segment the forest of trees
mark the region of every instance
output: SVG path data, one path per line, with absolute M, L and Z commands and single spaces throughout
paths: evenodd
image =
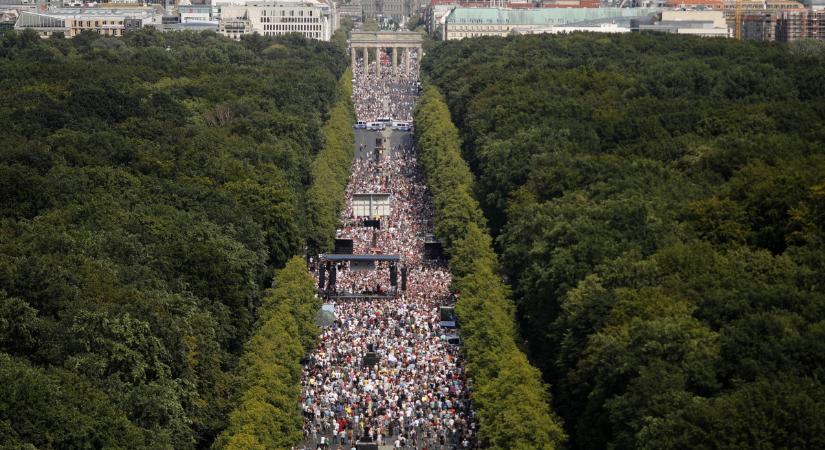
M 571 448 L 654 449 L 825 448 L 825 107 L 825 50 L 820 43 L 751 43 L 660 34 L 578 35 L 471 39 L 434 45 L 422 63 L 425 74 L 443 93 L 463 143 L 461 150 L 476 180 L 474 190 L 489 223 L 503 274 L 512 286 L 523 345 L 552 388 L 554 409 L 563 419 Z
M 482 211 L 472 194 L 474 181 L 468 166 L 461 156 L 459 136 L 443 97 L 437 89 L 431 86 L 425 90 L 415 113 L 416 137 L 422 164 L 436 209 L 436 233 L 445 244 L 453 277 L 452 290 L 458 292 L 460 297 L 456 305 L 467 362 L 466 369 L 472 385 L 471 399 L 478 418 L 480 443 L 484 448 L 522 450 L 559 448 L 566 438 L 559 422 L 550 409 L 549 393 L 539 371 L 529 363 L 525 354 L 517 345 L 513 305 L 509 288 L 500 280 L 498 262 Z
M 329 119 L 322 128 L 324 144 L 311 166 L 312 184 L 307 193 L 307 208 L 309 227 L 307 231 L 307 255 L 315 255 L 333 250 L 335 235 L 339 219 L 339 213 L 344 206 L 346 188 L 350 174 L 351 162 L 354 156 L 355 144 L 355 135 L 352 125 L 355 121 L 355 112 L 352 100 L 352 71 L 350 67 L 340 78 L 336 103 L 331 110 Z
M 235 450 L 290 448 L 302 439 L 303 419 L 298 400 L 301 394 L 301 358 L 313 350 L 318 343 L 319 330 L 314 321 L 322 301 L 316 297 L 314 279 L 308 272 L 303 258 L 297 255 L 287 263 L 286 267 L 277 273 L 271 290 L 264 297 L 258 312 L 260 324 L 252 338 L 247 342 L 239 362 L 240 371 L 239 384 L 240 402 L 230 415 L 229 426 L 220 436 L 214 447 Z
M 347 135 L 337 136 L 341 121 L 352 122 L 345 71 L 348 59 L 340 46 L 291 36 L 276 40 L 253 36 L 238 43 L 214 34 L 135 32 L 120 40 L 87 33 L 73 39 L 41 40 L 35 33 L 10 31 L 0 38 L 0 121 L 3 125 L 0 157 L 0 447 L 16 448 L 29 444 L 39 448 L 192 448 L 209 446 L 228 425 L 227 440 L 257 413 L 265 413 L 301 389 L 294 375 L 297 359 L 315 335 L 306 301 L 306 272 L 299 259 L 280 272 L 271 292 L 273 271 L 303 251 L 309 235 L 319 239 L 305 206 L 322 149 L 346 146 Z M 257 355 L 272 354 L 272 342 L 288 334 L 271 365 L 258 366 Z M 251 404 L 249 391 L 274 389 Z M 343 89 L 346 102 L 335 105 Z

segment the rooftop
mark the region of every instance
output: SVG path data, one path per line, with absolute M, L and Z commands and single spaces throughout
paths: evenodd
M 164 24 L 162 28 L 163 31 L 214 31 L 218 31 L 218 22 L 192 21 L 169 24 Z
M 667 0 L 665 3 L 669 6 L 707 6 L 717 8 L 722 8 L 723 4 L 722 0 Z
M 522 25 L 550 25 L 597 21 L 607 19 L 645 17 L 661 12 L 666 8 L 619 8 L 615 7 L 597 8 L 551 8 L 529 9 L 487 8 L 463 8 L 459 7 L 454 9 L 447 20 L 451 24 L 499 24 Z
M 247 7 L 264 7 L 287 6 L 324 6 L 329 7 L 329 3 L 325 0 L 212 0 L 211 6 L 215 7 L 220 6 Z
M 77 17 L 109 17 L 114 16 L 137 17 L 144 17 L 158 15 L 158 12 L 151 8 L 55 8 L 40 12 L 27 12 L 27 14 L 66 18 Z

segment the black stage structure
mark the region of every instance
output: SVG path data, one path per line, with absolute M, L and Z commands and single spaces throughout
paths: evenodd
M 344 299 L 365 298 L 369 299 L 392 298 L 398 294 L 398 276 L 399 270 L 398 265 L 401 260 L 400 255 L 377 254 L 358 254 L 330 253 L 319 255 L 319 282 L 318 291 L 326 298 L 337 298 Z M 349 263 L 349 270 L 374 270 L 377 262 L 390 262 L 390 284 L 395 290 L 386 293 L 366 292 L 362 293 L 354 292 L 337 292 L 336 285 L 338 263 Z M 406 290 L 406 280 L 407 272 L 405 267 L 401 267 L 401 290 Z

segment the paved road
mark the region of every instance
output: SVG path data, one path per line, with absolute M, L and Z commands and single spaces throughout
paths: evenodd
M 355 133 L 356 141 L 355 155 L 346 200 L 349 212 L 352 207 L 352 194 L 356 188 L 366 192 L 392 192 L 394 202 L 390 216 L 382 219 L 382 227 L 376 230 L 365 223 L 354 221 L 338 231 L 337 236 L 352 238 L 357 253 L 405 254 L 405 267 L 413 271 L 404 291 L 385 299 L 337 299 L 335 304 L 336 324 L 324 329 L 321 342 L 310 363 L 304 366 L 303 399 L 307 439 L 304 448 L 315 449 L 319 435 L 331 438 L 333 429 L 350 431 L 354 436 L 365 435 L 370 429 L 384 437 L 380 450 L 390 450 L 397 439 L 407 439 L 407 449 L 424 445 L 433 450 L 444 450 L 459 445 L 475 447 L 475 420 L 469 408 L 469 392 L 465 382 L 460 350 L 442 338 L 438 314 L 439 306 L 452 304 L 454 300 L 449 291 L 451 276 L 446 267 L 425 263 L 423 233 L 432 233 L 433 208 L 421 175 L 411 133 L 396 130 L 370 131 L 357 129 Z M 415 76 L 403 83 L 386 79 L 364 79 L 362 71 L 356 70 L 353 100 L 360 115 L 378 112 L 390 106 L 393 118 L 409 115 L 415 107 Z M 370 270 L 353 270 L 345 264 L 336 268 L 338 287 L 354 292 L 392 292 L 389 266 Z M 377 364 L 366 364 L 365 357 L 373 351 L 378 358 Z M 440 437 L 450 443 L 446 446 L 433 445 Z M 338 450 L 337 444 L 328 448 Z
M 411 132 L 399 131 L 398 130 L 386 129 L 382 131 L 370 131 L 361 129 L 356 129 L 355 133 L 356 148 L 355 151 L 355 157 L 359 159 L 364 159 L 373 157 L 377 141 L 382 144 L 385 149 L 390 150 L 402 144 L 408 145 L 412 144 L 413 137 Z

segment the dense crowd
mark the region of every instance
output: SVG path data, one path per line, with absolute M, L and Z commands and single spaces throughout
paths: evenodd
M 365 74 L 363 59 L 359 58 L 354 69 L 353 98 L 363 100 L 355 102 L 356 115 L 359 121 L 367 122 L 376 120 L 380 117 L 391 117 L 396 120 L 411 121 L 418 93 L 419 56 L 416 50 L 410 50 L 409 72 L 407 73 L 403 64 L 394 69 L 385 62 L 382 64 L 380 76 L 375 74 L 377 61 L 370 61 L 368 69 Z
M 416 163 L 414 150 L 411 145 L 401 145 L 377 160 L 373 158 L 356 158 L 352 166 L 352 177 L 346 191 L 346 205 L 341 214 L 342 227 L 337 231 L 336 239 L 353 239 L 354 254 L 396 254 L 402 256 L 408 267 L 421 264 L 424 239 L 432 229 L 434 210 L 429 198 L 427 188 Z M 380 229 L 365 225 L 363 218 L 355 217 L 352 205 L 352 196 L 357 193 L 386 193 L 390 195 L 390 217 L 384 218 Z
M 305 449 L 352 449 L 358 440 L 371 440 L 379 444 L 408 449 L 455 449 L 476 448 L 476 425 L 470 407 L 462 360 L 457 346 L 450 342 L 451 331 L 440 326 L 439 308 L 452 302 L 449 290 L 451 278 L 446 268 L 423 258 L 425 236 L 432 232 L 434 210 L 411 146 L 402 145 L 380 154 L 358 154 L 352 165 L 352 177 L 346 192 L 346 203 L 337 237 L 353 239 L 354 254 L 400 255 L 400 262 L 378 262 L 372 270 L 347 262 L 338 262 L 332 271 L 322 262 L 314 261 L 315 275 L 334 273 L 335 283 L 326 302 L 334 306 L 336 320 L 322 332 L 320 345 L 309 358 L 304 370 L 302 406 L 305 419 Z M 388 112 L 380 110 L 380 104 L 389 98 L 389 115 L 401 117 L 412 112 L 407 102 L 383 93 L 393 92 L 393 84 L 406 84 L 402 91 L 415 84 L 413 76 L 397 81 L 390 73 L 378 79 L 357 69 L 353 98 L 361 120 Z M 391 212 L 377 227 L 369 226 L 352 212 L 353 193 L 384 192 L 391 195 Z M 405 284 L 390 285 L 390 264 L 405 272 Z M 366 293 L 386 295 L 376 299 L 357 296 Z

